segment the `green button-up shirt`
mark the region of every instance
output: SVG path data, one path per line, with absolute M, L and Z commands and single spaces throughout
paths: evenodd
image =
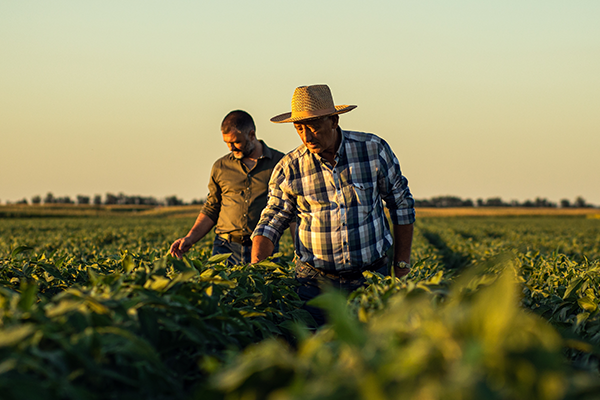
M 215 232 L 219 234 L 250 235 L 253 231 L 267 202 L 268 183 L 270 179 L 272 171 L 275 166 L 285 154 L 270 148 L 261 140 L 263 148 L 263 154 L 252 169 L 248 169 L 241 159 L 237 159 L 230 153 L 220 158 L 213 164 L 209 184 L 209 194 L 202 212 L 216 222 Z

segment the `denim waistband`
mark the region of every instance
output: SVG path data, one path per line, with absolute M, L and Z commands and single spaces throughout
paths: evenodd
M 220 233 L 216 235 L 218 236 L 224 240 L 230 242 L 241 244 L 245 246 L 251 246 L 252 244 L 251 236 L 249 235 L 236 235 L 225 233 Z
M 372 263 L 359 268 L 349 270 L 337 271 L 325 271 L 317 268 L 308 263 L 301 261 L 297 259 L 295 264 L 307 267 L 323 276 L 332 279 L 354 280 L 361 278 L 363 271 L 376 271 L 380 269 L 388 264 L 388 259 L 387 254 Z

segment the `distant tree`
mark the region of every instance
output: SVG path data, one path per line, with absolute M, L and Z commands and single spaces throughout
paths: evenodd
M 583 197 L 579 196 L 575 199 L 573 206 L 574 207 L 579 208 L 583 208 L 588 207 L 588 205 Z
M 467 199 L 463 201 L 463 205 L 461 206 L 466 207 L 474 207 L 474 203 L 472 199 Z
M 25 198 L 22 199 L 15 202 L 17 203 L 14 204 L 23 205 L 27 205 L 28 203 L 27 199 Z
M 434 207 L 472 207 L 473 205 L 472 200 L 463 200 L 462 198 L 455 196 L 437 196 L 439 197 L 434 197 L 428 202 Z
M 423 199 L 415 199 L 414 201 L 415 203 L 415 207 L 421 207 L 419 208 L 428 207 L 433 207 L 429 200 Z M 193 202 L 192 204 L 194 204 Z
M 486 204 L 484 204 L 484 200 L 480 198 L 476 200 L 476 203 L 478 207 L 482 207 Z
M 50 204 L 55 203 L 55 199 L 53 194 L 50 192 L 48 192 L 44 199 L 44 204 Z
M 148 205 L 155 206 L 159 204 L 159 203 L 157 199 L 153 197 L 141 197 L 140 200 L 142 202 L 138 203 L 144 205 Z
M 557 206 L 556 203 L 553 203 L 549 201 L 545 198 L 541 198 L 537 197 L 535 201 L 535 207 L 542 208 L 554 208 Z
M 439 196 L 429 199 L 415 199 L 415 207 L 435 207 L 442 208 L 447 207 L 473 207 L 474 205 L 473 201 L 470 199 L 463 200 L 462 198 L 455 196 Z M 196 204 L 193 200 L 191 204 Z
M 39 205 L 41 202 L 42 201 L 41 196 L 37 195 L 36 195 L 32 197 L 31 202 L 34 205 Z
M 98 206 L 102 204 L 102 199 L 101 195 L 96 194 L 94 197 L 93 202 L 94 205 Z
M 61 197 L 55 198 L 55 203 L 64 204 L 74 204 L 75 202 L 68 196 L 65 196 Z
M 172 196 L 170 196 L 165 199 L 167 207 L 168 206 L 172 206 L 183 205 L 183 201 L 180 199 L 179 199 L 174 195 Z
M 192 205 L 202 205 L 204 204 L 206 200 L 204 199 L 193 199 L 191 202 Z
M 488 198 L 485 202 L 485 206 L 488 207 L 502 207 L 507 206 L 507 204 L 503 202 L 501 198 L 499 197 L 494 197 L 492 198 Z
M 523 203 L 522 204 L 523 207 L 535 207 L 535 203 L 532 201 L 528 199 L 529 200 L 527 200 Z
M 84 205 L 90 204 L 90 197 L 88 196 L 81 195 L 77 195 L 77 204 Z
M 110 193 L 106 193 L 105 198 L 104 204 L 109 205 L 113 205 L 118 204 L 118 197 Z
M 569 200 L 567 199 L 561 199 L 560 202 L 560 207 L 563 208 L 570 208 L 571 206 L 571 204 Z

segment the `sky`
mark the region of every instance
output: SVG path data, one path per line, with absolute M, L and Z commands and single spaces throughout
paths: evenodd
M 220 132 L 221 119 L 231 110 L 246 109 L 255 119 L 258 138 L 286 153 L 302 143 L 291 124 L 272 124 L 269 118 L 290 111 L 291 97 L 296 86 L 325 83 L 330 86 L 336 104 L 358 104 L 358 108 L 340 117 L 341 128 L 374 133 L 388 141 L 397 156 L 415 199 L 449 195 L 472 199 L 500 197 L 506 201 L 545 198 L 555 202 L 580 196 L 600 206 L 600 3 L 596 0 L 564 1 L 370 0 L 281 2 L 273 0 L 165 1 L 0 0 L 0 203 L 53 193 L 55 197 L 120 193 L 161 198 L 174 195 L 186 201 L 205 198 L 212 163 L 228 151 Z

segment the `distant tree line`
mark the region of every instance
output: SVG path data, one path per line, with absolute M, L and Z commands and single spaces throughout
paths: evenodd
M 563 199 L 558 203 L 552 202 L 545 198 L 537 198 L 534 200 L 528 200 L 521 202 L 514 200 L 506 202 L 499 197 L 493 197 L 485 200 L 480 198 L 474 202 L 470 199 L 465 199 L 455 196 L 439 196 L 429 199 L 416 199 L 414 204 L 418 207 L 434 207 L 438 208 L 451 207 L 520 207 L 543 208 L 592 208 L 597 206 L 587 203 L 583 197 L 579 196 L 572 202 L 567 199 Z
M 38 195 L 32 197 L 29 202 L 25 197 L 13 204 L 35 205 L 46 204 L 63 204 L 86 205 L 93 205 L 97 206 L 104 205 L 137 205 L 160 206 L 197 205 L 204 204 L 205 199 L 195 199 L 188 203 L 174 195 L 160 200 L 154 197 L 148 197 L 136 195 L 126 195 L 122 193 L 116 195 L 112 193 L 106 193 L 104 197 L 97 194 L 92 197 L 85 195 L 77 195 L 74 200 L 69 196 L 56 197 L 50 192 L 43 198 Z
M 154 197 L 132 196 L 121 193 L 117 195 L 107 192 L 104 197 L 100 195 L 91 196 L 77 195 L 74 200 L 68 196 L 56 197 L 50 192 L 43 198 L 38 195 L 32 197 L 30 201 L 25 198 L 14 203 L 27 205 L 54 204 L 99 205 L 137 205 L 160 206 L 197 205 L 203 205 L 206 199 L 194 199 L 188 203 L 174 195 L 159 200 Z M 583 197 L 579 196 L 573 201 L 564 198 L 558 203 L 552 202 L 545 198 L 538 198 L 521 202 L 514 200 L 506 202 L 499 197 L 492 197 L 484 200 L 480 198 L 475 201 L 468 199 L 463 199 L 457 196 L 438 196 L 427 199 L 415 199 L 415 206 L 420 207 L 433 207 L 437 208 L 460 207 L 520 207 L 543 208 L 594 208 L 598 206 L 587 203 Z

